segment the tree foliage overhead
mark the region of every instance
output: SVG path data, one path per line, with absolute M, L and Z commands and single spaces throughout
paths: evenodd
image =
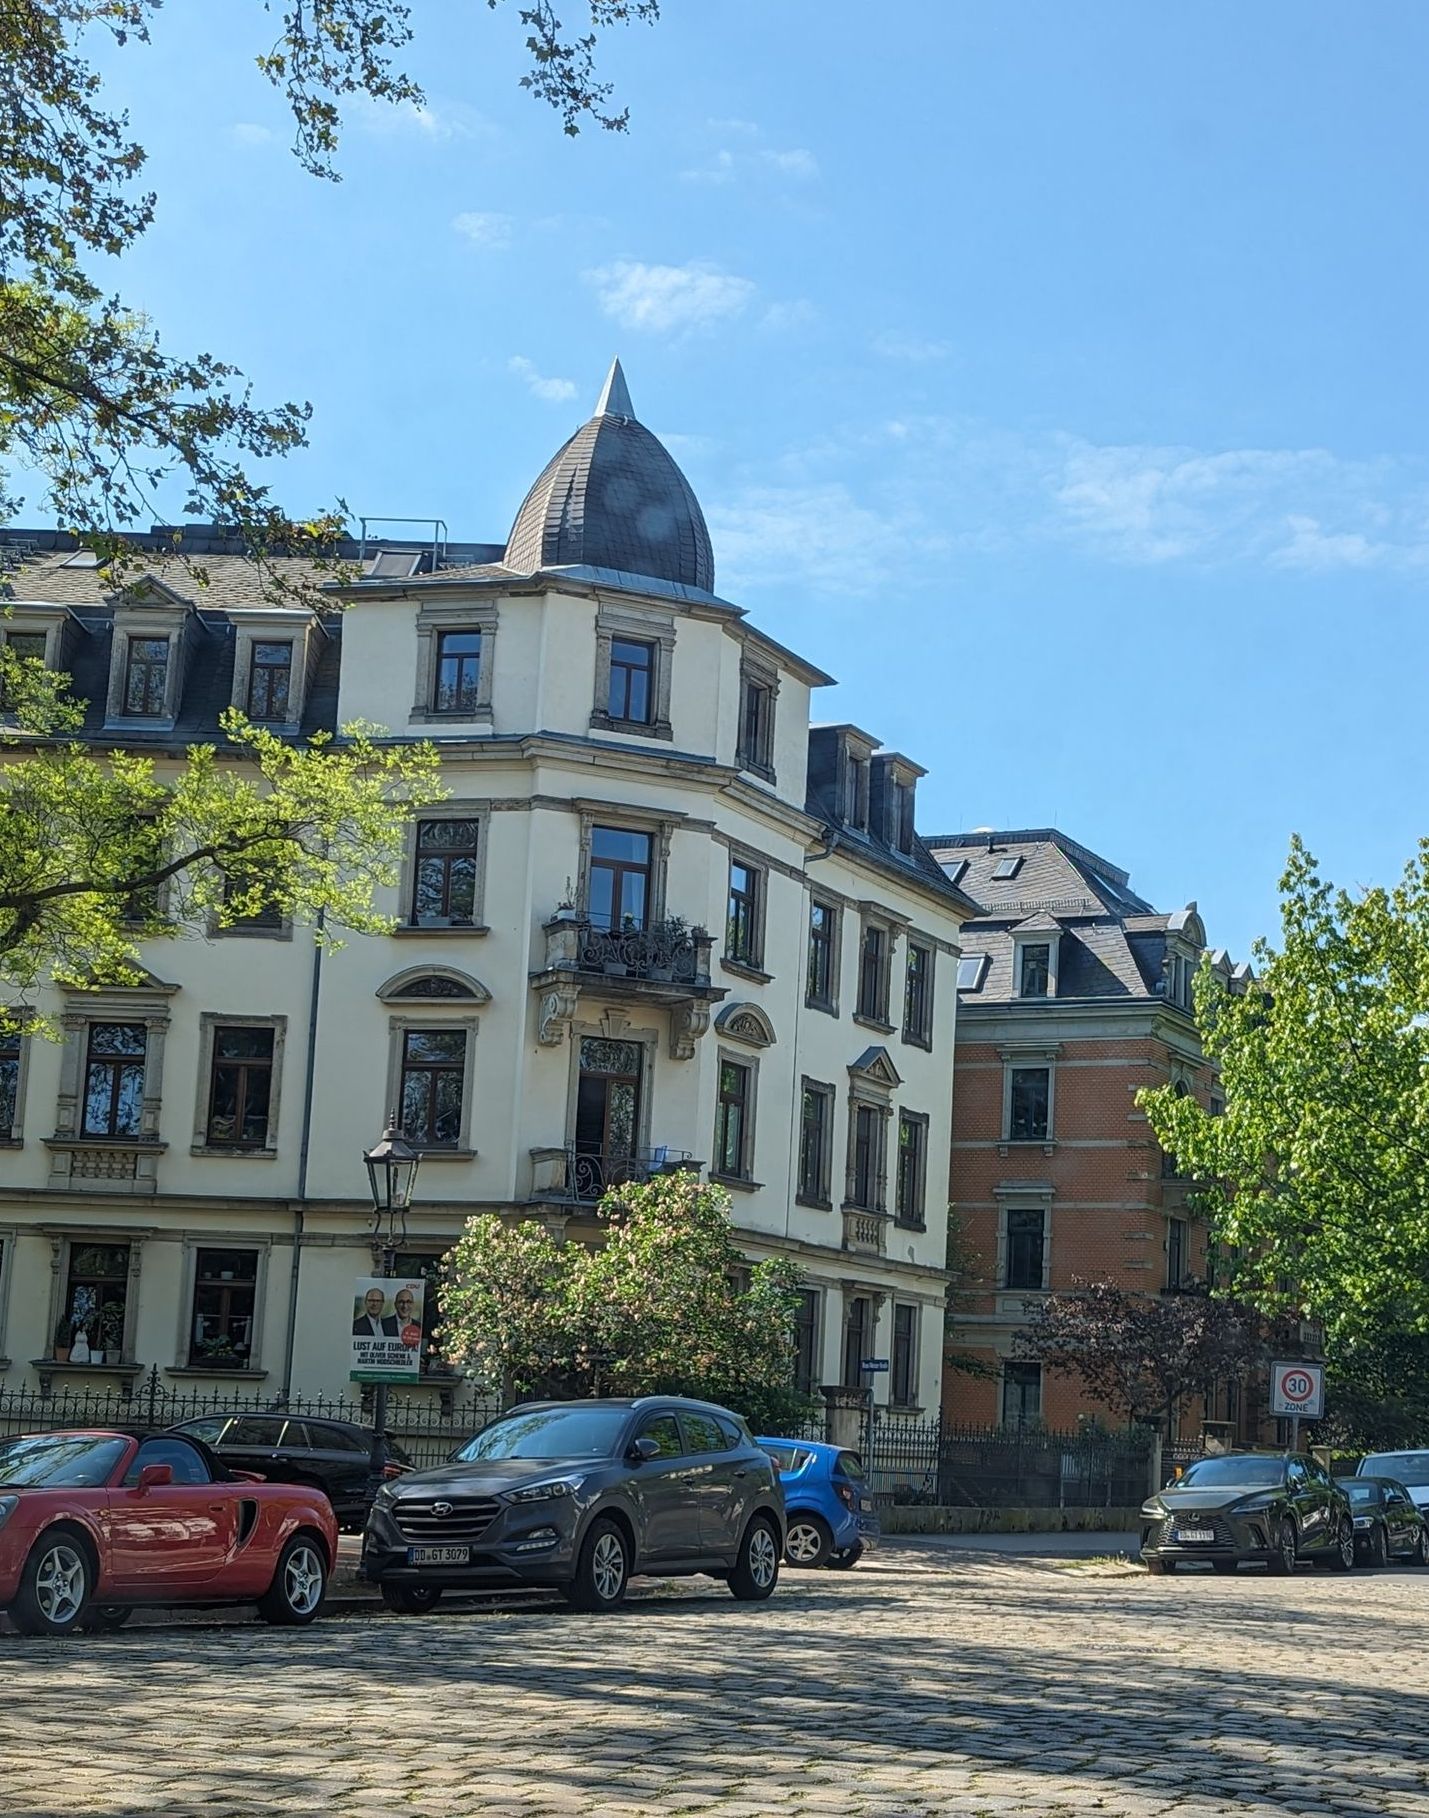
M 445 1358 L 502 1398 L 680 1393 L 715 1401 L 744 1414 L 758 1429 L 777 1428 L 807 1412 L 794 1386 L 794 1320 L 800 1276 L 792 1264 L 778 1258 L 749 1267 L 732 1234 L 728 1193 L 682 1173 L 611 1191 L 600 1204 L 606 1242 L 597 1250 L 558 1240 L 532 1220 L 508 1222 L 491 1213 L 472 1218 L 447 1260 L 438 1343 Z
M 266 912 L 332 930 L 385 931 L 392 921 L 376 908 L 378 890 L 396 884 L 406 816 L 442 795 L 433 747 L 379 744 L 371 727 L 345 727 L 340 742 L 319 734 L 305 745 L 289 744 L 230 710 L 221 721 L 228 749 L 200 745 L 168 769 L 149 755 L 94 752 L 64 736 L 78 715 L 60 677 L 0 650 L 0 690 L 31 731 L 6 733 L 11 748 L 28 747 L 0 769 L 0 1023 L 7 1022 L 47 978 L 76 989 L 138 979 L 140 942 L 178 937 Z
M 1055 1373 L 1077 1376 L 1096 1399 L 1132 1421 L 1165 1415 L 1173 1430 L 1177 1411 L 1188 1397 L 1206 1393 L 1225 1378 L 1237 1379 L 1263 1355 L 1259 1320 L 1251 1309 L 1195 1291 L 1161 1295 L 1133 1294 L 1106 1282 L 1081 1284 L 1041 1298 L 1017 1339 L 1018 1356 L 1037 1361 Z
M 1429 841 L 1423 842 L 1397 886 L 1351 894 L 1322 880 L 1313 857 L 1296 838 L 1281 883 L 1281 945 L 1256 944 L 1256 985 L 1243 994 L 1225 991 L 1207 970 L 1197 980 L 1197 1013 L 1208 1058 L 1220 1069 L 1225 1115 L 1216 1117 L 1163 1089 L 1144 1093 L 1142 1100 L 1158 1139 L 1201 1184 L 1199 1196 L 1234 1269 L 1236 1290 L 1266 1312 L 1305 1311 L 1324 1322 L 1332 1360 L 1390 1330 L 1429 1334 Z
M 116 558 L 123 554 L 122 532 L 158 516 L 162 488 L 181 486 L 186 514 L 232 527 L 259 556 L 274 544 L 322 551 L 336 522 L 294 523 L 250 470 L 252 463 L 284 454 L 304 443 L 309 406 L 289 403 L 260 407 L 234 365 L 209 353 L 173 353 L 135 307 L 108 293 L 85 267 L 86 259 L 121 256 L 150 227 L 158 199 L 141 185 L 145 155 L 125 114 L 111 106 L 89 52 L 105 32 L 119 48 L 145 45 L 162 0 L 4 0 L 0 16 L 0 455 L 44 476 L 55 520 Z M 257 68 L 281 91 L 294 117 L 294 153 L 308 172 L 333 178 L 343 104 L 360 95 L 385 105 L 418 105 L 423 92 L 396 60 L 412 40 L 414 5 L 399 0 L 249 0 L 260 33 L 264 16 L 279 10 L 278 36 L 255 43 Z M 557 111 L 568 134 L 587 122 L 619 131 L 627 122 L 594 68 L 600 35 L 614 26 L 659 18 L 659 0 L 581 0 L 589 29 L 570 33 L 548 0 L 528 0 L 514 8 L 527 35 L 526 88 Z M 0 516 L 16 508 L 0 491 Z M 484 0 L 488 10 L 505 9 L 508 0 Z M 170 4 L 211 5 L 214 0 L 170 0 Z

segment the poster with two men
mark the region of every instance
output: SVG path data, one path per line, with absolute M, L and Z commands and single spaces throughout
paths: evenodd
M 416 1381 L 420 1375 L 424 1322 L 424 1281 L 401 1278 L 387 1279 L 367 1276 L 357 1278 L 354 1289 L 350 1381 L 398 1383 Z

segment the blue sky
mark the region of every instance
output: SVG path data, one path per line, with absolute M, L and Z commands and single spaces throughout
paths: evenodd
M 1189 0 L 1177 7 L 1109 0 L 917 0 L 883 11 L 851 0 L 668 0 L 665 22 L 612 37 L 604 64 L 633 113 L 630 134 L 563 137 L 555 119 L 517 89 L 521 31 L 479 0 L 415 0 L 426 111 L 355 110 L 335 187 L 305 177 L 288 154 L 281 105 L 250 65 L 266 28 L 257 1 L 172 0 L 149 47 L 106 58 L 150 153 L 160 219 L 121 279 L 175 348 L 210 347 L 242 364 L 263 397 L 313 401 L 312 447 L 286 464 L 285 504 L 446 518 L 453 535 L 501 539 L 530 478 L 590 409 L 611 354 L 622 355 L 638 414 L 670 443 L 703 501 L 715 541 L 718 589 L 837 676 L 819 717 L 853 719 L 926 765 L 923 829 L 1058 824 L 1120 865 L 1162 907 L 1197 898 L 1212 938 L 1239 956 L 1274 921 L 1275 881 L 1292 829 L 1349 885 L 1391 879 L 1424 831 L 1423 705 L 1429 666 L 1429 461 L 1425 450 L 1429 10 L 1411 0 L 1353 9 L 1318 0 Z

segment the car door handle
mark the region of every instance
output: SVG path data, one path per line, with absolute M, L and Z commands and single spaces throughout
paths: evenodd
M 737 1479 L 742 1479 L 746 1477 L 748 1473 L 746 1468 L 739 1468 L 734 1474 Z
M 209 1505 L 209 1512 L 217 1514 L 222 1514 L 228 1505 L 218 1502 Z

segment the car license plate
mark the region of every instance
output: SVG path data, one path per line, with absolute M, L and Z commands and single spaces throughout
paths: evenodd
M 414 1566 L 429 1565 L 467 1565 L 470 1560 L 470 1548 L 465 1546 L 429 1546 L 425 1547 L 409 1547 L 407 1551 L 407 1563 Z
M 871 1498 L 859 1498 L 859 1508 L 860 1512 L 871 1512 L 874 1506 Z
M 1215 1541 L 1214 1529 L 1198 1528 L 1178 1528 L 1175 1532 L 1175 1540 L 1184 1543 L 1209 1543 Z

